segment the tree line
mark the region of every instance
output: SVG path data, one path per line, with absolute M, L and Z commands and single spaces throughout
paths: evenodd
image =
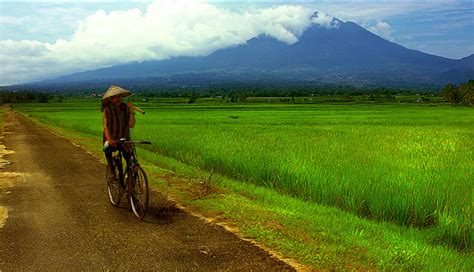
M 359 88 L 351 86 L 329 84 L 310 86 L 306 85 L 296 86 L 261 85 L 257 84 L 252 86 L 248 85 L 230 84 L 226 86 L 202 87 L 193 86 L 181 87 L 150 87 L 138 89 L 132 89 L 138 97 L 157 98 L 188 97 L 190 103 L 196 102 L 198 98 L 209 97 L 216 97 L 227 98 L 232 102 L 244 102 L 249 97 L 286 97 L 294 101 L 295 97 L 324 96 L 344 96 L 349 103 L 356 96 L 369 95 L 369 100 L 388 100 L 396 95 L 408 95 L 416 93 L 422 95 L 440 95 L 454 106 L 464 105 L 471 106 L 474 104 L 474 79 L 457 86 L 453 84 L 448 84 L 440 90 L 432 89 L 405 89 L 380 87 L 366 88 Z M 4 89 L 0 91 L 0 103 L 33 103 L 61 102 L 67 97 L 80 97 L 91 96 L 91 94 L 98 95 L 105 92 L 107 88 L 93 89 L 86 88 L 80 90 L 47 92 L 49 91 L 35 91 L 26 89 L 13 91 Z
M 450 102 L 452 106 L 458 106 L 460 105 L 472 107 L 474 104 L 474 80 L 470 80 L 467 82 L 463 83 L 458 86 L 452 84 L 448 84 L 443 88 L 441 93 L 444 98 Z
M 26 91 L 14 92 L 2 91 L 0 94 L 0 103 L 4 104 L 7 103 L 40 103 L 57 102 L 61 102 L 65 99 L 63 95 L 50 93 L 46 92 L 38 92 Z

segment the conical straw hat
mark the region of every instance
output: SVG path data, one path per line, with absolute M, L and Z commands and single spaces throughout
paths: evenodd
M 129 91 L 123 88 L 113 85 L 106 91 L 106 92 L 102 98 L 102 100 L 104 100 L 108 98 L 113 96 L 120 95 L 123 97 L 129 96 L 133 94 Z

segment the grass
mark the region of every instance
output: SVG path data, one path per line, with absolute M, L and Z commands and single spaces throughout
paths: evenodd
M 145 103 L 147 114 L 139 118 L 133 137 L 152 141 L 155 146 L 147 151 L 152 162 L 169 156 L 177 159 L 171 166 L 181 162 L 220 174 L 221 178 L 217 185 L 233 192 L 221 199 L 208 198 L 190 201 L 202 210 L 220 211 L 222 216 L 238 225 L 241 219 L 247 226 L 240 226 L 247 235 L 251 234 L 266 244 L 285 252 L 292 252 L 289 248 L 300 248 L 314 252 L 308 255 L 295 253 L 296 258 L 315 267 L 327 267 L 343 250 L 364 249 L 365 262 L 348 253 L 348 262 L 335 262 L 343 266 L 353 261 L 367 267 L 412 269 L 433 267 L 436 262 L 428 258 L 450 257 L 453 269 L 472 265 L 471 258 L 461 257 L 440 245 L 444 245 L 471 253 L 472 237 L 472 170 L 473 130 L 469 127 L 473 122 L 472 109 L 407 105 L 257 105 L 177 105 Z M 20 110 L 46 123 L 98 139 L 101 135 L 100 118 L 96 105 L 89 103 L 64 103 L 52 105 L 22 105 Z M 303 239 L 307 234 L 306 241 L 322 240 L 322 245 L 330 244 L 327 252 L 319 246 L 308 248 Z M 266 216 L 271 227 L 256 224 Z M 294 233 L 287 238 L 288 232 L 280 229 L 287 225 Z M 318 253 L 318 259 L 306 259 Z M 324 225 L 312 220 L 324 220 Z M 288 240 L 287 248 L 281 243 Z M 235 213 L 241 209 L 245 214 Z

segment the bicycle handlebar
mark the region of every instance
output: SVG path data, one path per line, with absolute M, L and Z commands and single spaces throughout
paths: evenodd
M 120 138 L 122 139 L 119 139 L 119 143 L 123 143 L 121 144 L 125 143 L 140 144 L 151 144 L 151 142 L 147 141 L 128 141 L 124 138 Z

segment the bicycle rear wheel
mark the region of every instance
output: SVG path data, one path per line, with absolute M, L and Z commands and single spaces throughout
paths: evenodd
M 131 171 L 132 173 L 130 183 L 131 187 L 130 190 L 130 201 L 133 213 L 135 214 L 135 216 L 141 220 L 145 217 L 148 208 L 149 196 L 149 190 L 147 177 L 145 171 L 139 166 L 135 166 Z
M 120 175 L 118 170 L 117 167 L 113 167 L 113 171 L 111 171 L 109 165 L 107 165 L 106 168 L 106 177 L 108 192 L 109 199 L 112 205 L 116 207 L 119 205 L 122 197 L 123 191 L 122 186 L 120 183 Z M 115 176 L 112 175 L 113 172 L 115 172 Z

